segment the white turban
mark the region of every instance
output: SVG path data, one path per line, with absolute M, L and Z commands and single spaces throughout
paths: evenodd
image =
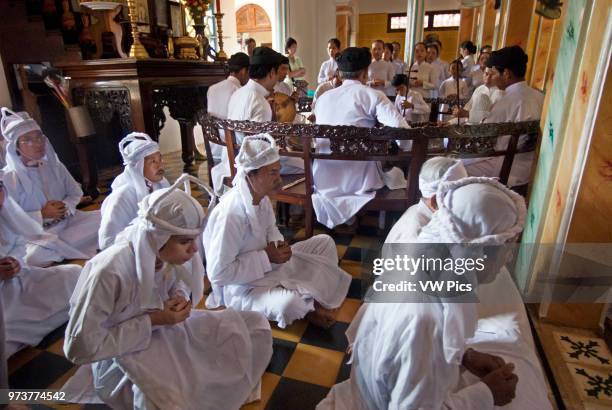
M 26 193 L 32 194 L 34 185 L 28 176 L 26 171 L 26 167 L 17 151 L 17 144 L 20 136 L 32 131 L 39 131 L 44 139 L 45 147 L 45 155 L 38 162 L 39 167 L 45 166 L 45 169 L 40 171 L 49 174 L 51 180 L 61 180 L 61 172 L 59 168 L 59 161 L 55 152 L 47 137 L 42 132 L 35 120 L 31 118 L 27 112 L 16 113 L 5 107 L 0 110 L 2 115 L 0 119 L 0 130 L 7 142 L 6 149 L 6 164 L 5 171 L 15 171 L 18 178 Z
M 436 194 L 438 208 L 429 224 L 424 227 L 419 236 L 419 242 L 446 243 L 468 243 L 486 245 L 500 245 L 512 239 L 522 231 L 526 216 L 526 207 L 524 199 L 518 194 L 492 178 L 478 177 L 468 177 L 457 181 L 441 183 Z
M 247 174 L 251 171 L 259 169 L 267 165 L 280 161 L 279 150 L 273 137 L 268 134 L 258 134 L 245 137 L 242 142 L 239 153 L 236 157 L 235 161 L 237 172 L 233 180 L 233 185 L 240 193 L 250 226 L 256 236 L 265 235 L 260 223 L 258 216 L 257 208 L 253 204 L 253 198 L 249 186 L 248 178 Z M 270 200 L 267 197 L 261 200 L 259 207 L 264 208 L 272 208 Z M 276 238 L 267 238 L 268 241 L 282 241 L 282 237 Z
M 423 165 L 419 175 L 419 189 L 423 198 L 430 198 L 435 195 L 439 185 L 444 182 L 455 181 L 468 176 L 467 172 L 461 160 L 445 157 L 435 157 L 426 161 Z
M 146 309 L 163 309 L 163 302 L 155 292 L 155 262 L 160 250 L 173 235 L 197 236 L 196 240 L 198 244 L 207 218 L 199 202 L 190 195 L 190 182 L 194 182 L 206 190 L 210 198 L 208 209 L 208 215 L 212 210 L 216 202 L 216 196 L 208 186 L 193 176 L 183 174 L 171 187 L 160 189 L 145 197 L 139 204 L 138 217 L 118 236 L 117 243 L 124 241 L 131 242 L 135 250 L 137 275 L 142 291 L 141 308 Z M 193 305 L 197 305 L 203 296 L 204 269 L 201 257 L 198 252 L 192 259 L 184 265 L 175 267 L 177 275 L 177 280 L 181 280 L 191 288 Z M 186 192 L 178 188 L 183 184 Z
M 160 151 L 158 144 L 150 138 L 147 134 L 139 132 L 132 132 L 120 141 L 118 145 L 123 159 L 124 171 L 114 179 L 110 189 L 115 190 L 125 185 L 130 185 L 135 188 L 139 198 L 146 196 L 149 192 L 144 174 L 144 163 L 145 157 Z M 164 187 L 170 186 L 165 178 L 159 183 Z

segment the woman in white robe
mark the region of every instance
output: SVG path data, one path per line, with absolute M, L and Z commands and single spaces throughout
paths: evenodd
M 26 346 L 35 346 L 48 334 L 65 323 L 68 319 L 69 300 L 81 272 L 81 267 L 77 265 L 63 265 L 44 268 L 29 266 L 25 263 L 26 243 L 23 235 L 45 235 L 43 230 L 12 199 L 2 187 L 2 173 L 0 169 L 0 293 L 4 310 L 5 341 L 3 348 L 7 358 Z
M 3 107 L 0 127 L 4 136 L 8 140 L 4 183 L 11 196 L 32 219 L 45 228 L 48 233 L 55 234 L 66 246 L 59 247 L 53 240 L 48 243 L 27 244 L 26 264 L 33 266 L 44 266 L 67 259 L 88 259 L 96 253 L 97 245 L 97 234 L 100 224 L 100 211 L 83 212 L 75 209 L 81 200 L 83 193 L 81 188 L 58 158 L 50 143 L 36 122 L 24 113 L 19 115 Z
M 264 316 L 254 312 L 237 312 L 231 309 L 214 312 L 190 309 L 203 298 L 203 265 L 187 263 L 192 259 L 199 260 L 198 244 L 206 220 L 201 205 L 190 195 L 177 189 L 178 184 L 194 182 L 204 185 L 195 178 L 184 175 L 170 188 L 161 189 L 142 199 L 138 221 L 124 231 L 115 244 L 88 262 L 71 301 L 70 319 L 66 332 L 64 351 L 68 359 L 78 364 L 92 363 L 93 383 L 98 397 L 114 409 L 238 409 L 259 386 L 259 382 L 272 354 L 270 327 Z
M 162 159 L 158 144 L 147 135 L 143 133 L 134 132 L 129 134 L 119 142 L 119 149 L 124 162 L 124 171 L 116 177 L 111 186 L 112 192 L 104 201 L 101 208 L 101 223 L 98 235 L 98 245 L 100 250 L 104 250 L 113 244 L 117 235 L 137 216 L 139 202 L 148 194 L 158 189 L 168 187 L 169 183 L 164 176 L 164 171 Z
M 492 409 L 496 406 L 512 409 L 551 409 L 546 394 L 546 383 L 536 355 L 519 326 L 508 328 L 492 327 L 483 330 L 478 322 L 478 309 L 475 303 L 449 303 L 441 298 L 423 295 L 425 303 L 372 303 L 362 306 L 347 331 L 347 336 L 352 347 L 352 368 L 349 380 L 334 386 L 326 399 L 316 409 L 411 409 L 415 408 L 440 409 Z M 494 180 L 486 178 L 464 178 L 458 181 L 441 183 L 436 193 L 439 209 L 417 239 L 422 243 L 467 243 L 485 246 L 501 245 L 515 239 L 520 233 L 525 221 L 526 209 L 523 198 Z M 496 273 L 505 263 L 505 252 L 500 252 L 490 258 L 491 273 Z
M 282 328 L 306 316 L 314 323 L 326 327 L 331 325 L 335 319 L 335 311 L 343 302 L 350 284 L 351 276 L 339 268 L 335 244 L 330 236 L 319 235 L 288 247 L 276 225 L 275 215 L 268 195 L 281 187 L 278 149 L 273 138 L 266 134 L 246 137 L 236 159 L 238 172 L 233 182 L 234 187 L 222 197 L 221 201 L 211 214 L 204 236 L 207 270 L 213 291 L 206 302 L 209 309 L 223 305 L 240 310 L 252 310 L 264 313 L 269 320 L 278 322 L 278 326 Z M 257 191 L 267 186 L 265 193 Z M 258 175 L 248 174 L 254 172 Z

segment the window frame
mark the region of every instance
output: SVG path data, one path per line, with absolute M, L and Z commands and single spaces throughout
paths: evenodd
M 460 26 L 438 27 L 433 27 L 434 16 L 440 14 L 460 14 L 460 9 L 454 9 L 452 10 L 441 10 L 429 11 L 425 12 L 424 19 L 424 31 L 433 31 L 458 30 Z M 396 17 L 405 17 L 408 15 L 405 13 L 387 13 L 387 33 L 391 33 L 404 32 L 406 29 L 391 29 L 391 20 Z

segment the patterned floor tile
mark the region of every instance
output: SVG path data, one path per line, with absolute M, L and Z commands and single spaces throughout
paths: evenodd
M 359 299 L 347 298 L 343 303 L 340 308 L 338 314 L 337 320 L 340 322 L 350 323 L 357 312 L 362 302 Z
M 336 381 L 336 383 L 340 383 L 346 380 L 350 377 L 351 367 L 352 366 L 348 363 L 350 359 L 350 355 L 349 354 L 345 354 Z
M 281 376 L 283 373 L 297 345 L 297 343 L 286 340 L 274 338 L 273 341 L 273 354 L 267 369 L 266 368 L 266 372 L 272 373 Z
M 362 283 L 361 279 L 357 278 L 353 278 L 351 282 L 347 296 L 347 298 L 360 299 L 362 299 Z
M 307 320 L 299 320 L 294 322 L 289 326 L 284 329 L 278 328 L 274 323 L 272 326 L 272 334 L 274 338 L 276 338 L 290 341 L 295 343 L 299 342 L 308 324 Z
M 577 386 L 583 400 L 590 401 L 594 401 L 603 405 L 607 405 L 612 406 L 612 371 L 598 368 L 586 365 L 571 363 L 566 364 Z
M 265 410 L 313 410 L 319 402 L 327 395 L 329 389 L 318 385 L 283 377 L 278 384 L 267 405 Z
M 604 340 L 599 338 L 586 337 L 569 333 L 554 332 L 554 336 L 563 354 L 565 361 L 584 364 L 589 364 L 599 366 L 607 366 L 612 368 L 612 357 Z
M 241 410 L 264 410 L 270 399 L 272 395 L 276 389 L 281 379 L 281 376 L 271 373 L 265 373 L 262 377 L 261 395 L 261 399 L 257 401 L 248 404 L 241 407 Z
M 348 346 L 346 336 L 345 334 L 349 324 L 341 322 L 336 322 L 331 328 L 325 329 L 309 324 L 306 329 L 300 341 L 302 343 L 343 352 L 345 352 Z
M 339 264 L 340 268 L 344 270 L 353 276 L 353 278 L 361 278 L 362 274 L 362 266 L 361 262 L 344 259 L 342 260 L 341 260 Z
M 343 352 L 323 348 L 306 344 L 299 343 L 286 368 L 282 376 L 325 387 L 331 387 L 335 382 L 344 356 Z

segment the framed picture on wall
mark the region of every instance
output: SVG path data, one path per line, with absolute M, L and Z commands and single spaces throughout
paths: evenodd
M 169 23 L 168 19 L 169 15 L 169 11 L 168 9 L 169 5 L 167 0 L 154 0 L 155 2 L 154 4 L 155 8 L 156 20 L 157 26 L 164 27 L 168 27 Z
M 136 22 L 139 24 L 148 25 L 150 24 L 149 17 L 149 11 L 148 4 L 147 0 L 136 0 Z
M 182 7 L 179 2 L 169 1 L 170 15 L 170 22 L 174 37 L 179 37 L 185 35 L 185 20 L 183 17 Z

